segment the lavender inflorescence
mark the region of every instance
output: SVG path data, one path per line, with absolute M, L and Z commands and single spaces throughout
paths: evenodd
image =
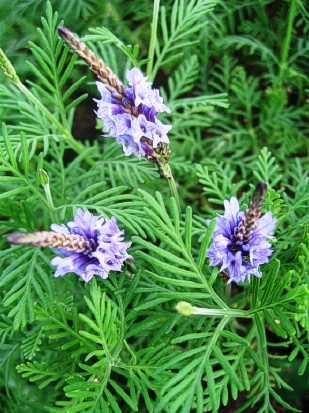
M 169 113 L 169 108 L 163 104 L 163 100 L 160 96 L 158 91 L 150 88 L 151 85 L 138 69 L 127 70 L 127 78 L 131 87 L 124 87 L 122 83 L 105 63 L 70 31 L 61 25 L 58 29 L 60 35 L 67 45 L 86 62 L 102 83 L 97 83 L 102 98 L 95 101 L 99 104 L 97 114 L 104 124 L 104 132 L 109 132 L 108 138 L 116 138 L 117 142 L 121 144 L 126 155 L 133 153 L 138 157 L 142 156 L 149 162 L 157 162 L 160 173 L 171 180 L 171 171 L 167 165 L 170 154 L 169 143 L 167 132 L 171 129 L 171 125 L 163 125 L 156 117 L 157 113 L 165 111 Z
M 237 199 L 233 197 L 228 201 L 224 201 L 225 209 L 225 215 L 217 217 L 217 221 L 213 236 L 212 243 L 207 251 L 207 255 L 210 259 L 210 266 L 221 264 L 220 271 L 225 273 L 229 279 L 229 283 L 234 280 L 236 282 L 243 282 L 247 277 L 250 282 L 250 275 L 258 277 L 262 276 L 259 269 L 260 265 L 268 262 L 272 252 L 271 245 L 268 241 L 272 236 L 277 220 L 272 217 L 272 213 L 268 212 L 263 216 L 261 216 L 262 206 L 266 191 L 266 183 L 260 182 L 257 186 L 254 192 L 246 212 L 240 211 Z
M 17 244 L 30 245 L 42 247 L 52 247 L 57 248 L 56 253 L 65 256 L 63 257 L 58 256 L 52 259 L 51 264 L 58 267 L 54 277 L 59 277 L 71 272 L 75 272 L 86 282 L 90 281 L 93 275 L 97 275 L 104 279 L 108 277 L 110 271 L 120 271 L 125 261 L 133 258 L 126 251 L 132 244 L 123 242 L 123 237 L 124 231 L 119 230 L 116 221 L 114 217 L 104 222 L 104 218 L 93 216 L 89 211 L 85 212 L 79 208 L 73 222 L 69 222 L 67 226 L 63 225 L 52 224 L 51 229 L 54 231 L 44 231 L 31 233 L 15 234 L 8 237 L 9 242 Z M 71 233 L 67 227 L 71 228 Z

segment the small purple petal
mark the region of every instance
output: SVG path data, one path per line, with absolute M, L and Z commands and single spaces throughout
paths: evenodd
M 63 224 L 59 225 L 55 224 L 52 224 L 51 227 L 51 229 L 55 232 L 59 234 L 63 234 L 66 235 L 70 234 L 70 233 L 67 227 Z
M 153 147 L 155 148 L 157 147 L 159 143 L 169 143 L 169 140 L 167 134 L 171 129 L 173 127 L 170 125 L 164 125 L 157 119 L 156 118 L 155 123 L 156 127 L 153 134 Z
M 117 142 L 121 144 L 122 144 L 124 153 L 127 157 L 133 153 L 140 159 L 141 157 L 145 155 L 145 152 L 140 143 L 138 143 L 134 142 L 133 137 L 129 135 L 123 135 L 121 136 L 116 138 Z
M 269 211 L 263 216 L 259 219 L 257 223 L 256 228 L 253 232 L 253 237 L 256 236 L 260 235 L 265 237 L 270 238 L 273 233 L 274 232 L 277 221 L 278 220 L 272 217 L 272 213 Z

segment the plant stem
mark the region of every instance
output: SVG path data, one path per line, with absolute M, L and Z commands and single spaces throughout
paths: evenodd
M 56 210 L 54 206 L 52 197 L 49 184 L 43 186 L 45 193 L 45 194 L 49 208 L 50 213 L 51 217 L 53 223 L 59 223 L 58 218 L 56 215 Z
M 292 35 L 293 25 L 295 15 L 296 7 L 296 0 L 291 0 L 291 2 L 289 12 L 287 28 L 286 37 L 284 42 L 283 45 L 281 57 L 281 61 L 279 75 L 279 80 L 281 84 L 282 82 L 282 78 L 284 74 L 284 72 L 286 68 L 286 64 L 288 57 L 290 46 L 291 39 Z
M 178 193 L 175 181 L 171 172 L 171 174 L 170 178 L 167 178 L 168 180 L 170 192 L 172 197 L 174 197 L 178 208 L 180 218 L 181 216 L 181 209 L 179 200 Z M 169 168 L 170 170 L 170 167 Z
M 231 297 L 231 292 L 232 284 L 230 283 L 231 284 L 226 284 L 225 289 L 226 301 L 228 305 L 230 305 Z
M 171 169 L 168 163 L 168 162 L 160 162 L 161 161 L 163 161 L 161 159 L 162 158 L 158 158 L 157 163 L 160 173 L 168 180 L 170 192 L 172 197 L 174 197 L 178 208 L 179 214 L 180 219 L 181 217 L 181 209 L 179 200 L 178 193 L 175 181 L 173 177 Z M 160 161 L 158 162 L 159 159 L 160 159 Z
M 160 0 L 154 0 L 153 18 L 152 22 L 151 31 L 151 37 L 150 41 L 148 57 L 148 61 L 146 73 L 149 76 L 150 80 L 153 80 L 152 73 L 154 55 L 155 47 L 156 37 L 158 22 L 158 18 L 159 10 Z
M 192 315 L 205 315 L 215 317 L 232 317 L 249 318 L 253 318 L 253 315 L 249 313 L 250 312 L 244 310 L 226 309 L 208 309 L 204 308 L 192 307 L 197 311 L 193 311 Z
M 252 318 L 254 315 L 245 310 L 241 310 L 226 308 L 221 309 L 203 308 L 193 306 L 189 303 L 185 301 L 182 301 L 177 304 L 175 308 L 181 314 L 186 316 L 195 315 L 201 315 L 213 317 L 233 317 Z

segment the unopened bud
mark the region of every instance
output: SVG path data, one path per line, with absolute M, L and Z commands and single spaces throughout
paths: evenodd
M 39 178 L 42 186 L 44 187 L 48 185 L 49 185 L 49 177 L 47 173 L 44 169 L 40 169 L 38 170 L 39 176 Z
M 196 312 L 196 307 L 192 306 L 190 303 L 183 301 L 179 301 L 175 308 L 181 314 L 185 316 L 189 316 Z

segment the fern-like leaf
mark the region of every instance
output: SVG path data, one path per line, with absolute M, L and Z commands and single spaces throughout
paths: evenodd
M 176 0 L 172 8 L 170 24 L 169 28 L 168 25 L 166 11 L 164 5 L 161 9 L 161 27 L 163 42 L 163 46 L 161 47 L 157 44 L 156 52 L 157 60 L 152 72 L 152 79 L 154 79 L 158 70 L 162 67 L 172 63 L 178 60 L 184 55 L 183 50 L 188 47 L 191 47 L 198 42 L 192 39 L 192 35 L 202 29 L 208 22 L 202 20 L 206 14 L 213 10 L 213 9 L 217 2 L 210 0 L 190 0 L 188 3 L 183 0 Z
M 42 306 L 47 307 L 46 294 L 50 295 L 48 299 L 52 300 L 53 294 L 53 288 L 47 275 L 46 268 L 44 268 L 44 263 L 46 259 L 42 252 L 38 249 L 34 250 L 30 249 L 25 252 L 12 262 L 4 271 L 0 278 L 0 287 L 5 285 L 8 292 L 4 295 L 3 304 L 7 307 L 11 307 L 8 317 L 14 317 L 14 328 L 17 329 L 21 326 L 25 326 L 29 322 L 33 322 L 35 314 L 35 306 L 36 300 L 39 300 Z M 9 251 L 10 254 L 19 252 L 20 247 L 12 247 Z M 31 255 L 31 261 L 29 259 Z

